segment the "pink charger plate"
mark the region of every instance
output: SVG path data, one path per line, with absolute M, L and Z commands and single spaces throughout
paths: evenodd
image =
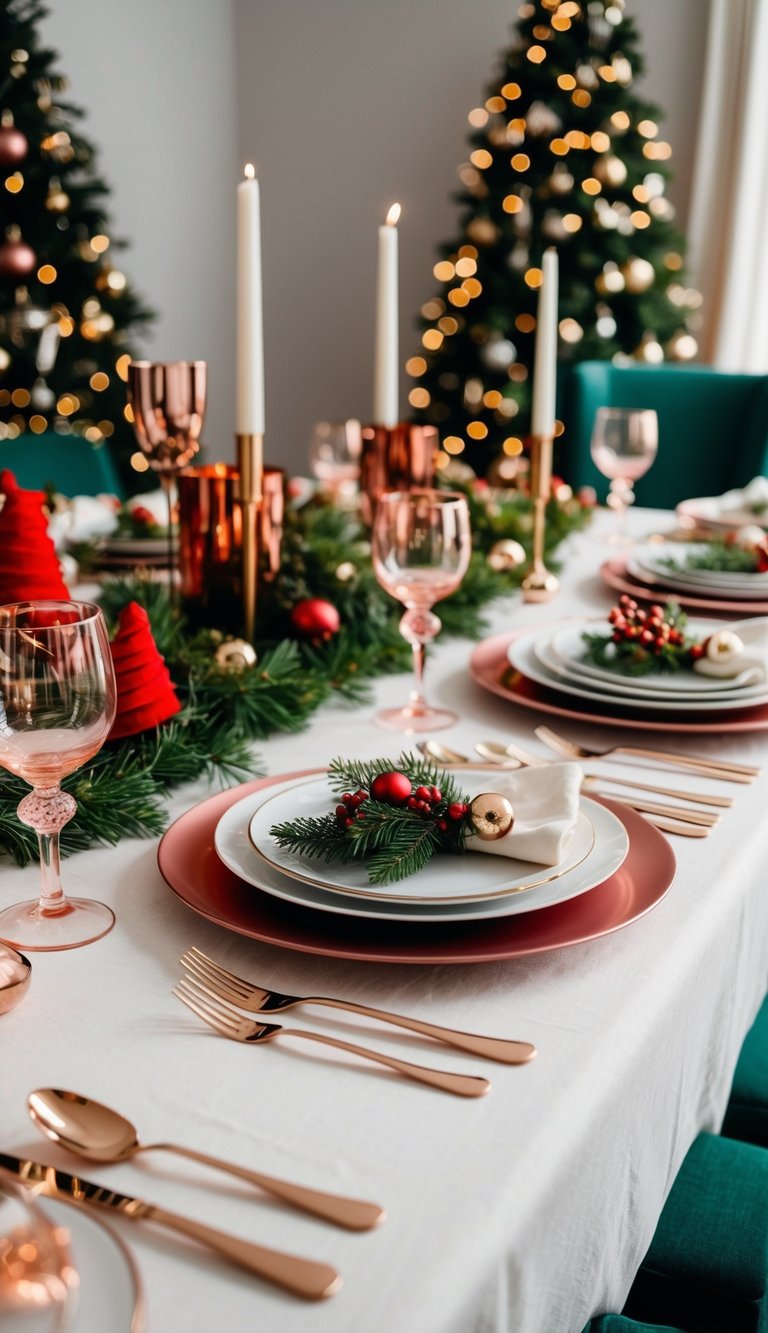
M 656 730 L 687 734 L 733 733 L 768 730 L 768 704 L 721 713 L 707 714 L 707 721 L 670 720 L 670 714 L 648 710 L 623 712 L 619 706 L 600 705 L 601 712 L 592 712 L 587 705 L 579 709 L 575 697 L 541 685 L 524 676 L 510 665 L 506 650 L 514 639 L 530 631 L 526 629 L 490 637 L 476 646 L 470 658 L 470 674 L 478 685 L 514 704 L 578 721 L 637 730 Z
M 209 798 L 176 819 L 160 841 L 157 864 L 164 879 L 176 895 L 196 913 L 225 928 L 270 944 L 308 953 L 361 961 L 421 964 L 453 964 L 498 961 L 577 944 L 612 932 L 643 916 L 661 900 L 672 883 L 676 867 L 674 852 L 660 832 L 635 812 L 608 799 L 597 798 L 623 822 L 629 835 L 629 852 L 620 869 L 606 881 L 575 899 L 530 913 L 484 921 L 447 924 L 406 923 L 338 916 L 286 903 L 245 883 L 218 860 L 214 844 L 215 827 L 225 811 L 242 797 L 287 780 L 312 775 L 320 769 L 255 780 Z
M 628 573 L 626 559 L 614 558 L 604 562 L 600 569 L 601 576 L 606 584 L 617 591 L 654 602 L 662 601 L 671 596 L 685 609 L 711 611 L 735 615 L 743 618 L 745 614 L 768 615 L 768 601 L 757 601 L 749 599 L 716 599 L 712 597 L 701 597 L 684 592 L 666 590 L 658 585 L 645 584 Z

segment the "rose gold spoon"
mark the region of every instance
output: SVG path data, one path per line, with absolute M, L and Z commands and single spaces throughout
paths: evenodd
M 83 1158 L 103 1163 L 125 1160 L 141 1152 L 159 1150 L 176 1153 L 207 1166 L 226 1172 L 255 1185 L 297 1208 L 349 1229 L 358 1230 L 369 1229 L 383 1222 L 386 1216 L 385 1210 L 377 1204 L 346 1198 L 284 1181 L 182 1146 L 164 1143 L 146 1145 L 138 1142 L 136 1129 L 127 1118 L 98 1102 L 69 1091 L 41 1087 L 28 1095 L 28 1109 L 33 1122 L 47 1138 Z

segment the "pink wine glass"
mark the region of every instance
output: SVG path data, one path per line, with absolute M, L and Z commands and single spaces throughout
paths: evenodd
M 423 695 L 423 679 L 426 645 L 440 630 L 441 622 L 431 609 L 434 603 L 448 596 L 457 589 L 467 570 L 471 553 L 470 517 L 466 500 L 462 495 L 432 490 L 389 491 L 379 498 L 372 535 L 372 551 L 374 571 L 381 586 L 407 608 L 398 627 L 413 649 L 415 680 L 408 704 L 402 708 L 385 709 L 376 714 L 376 720 L 381 726 L 408 733 L 424 732 L 451 726 L 458 716 L 449 710 L 429 707 Z
M 591 438 L 591 455 L 596 467 L 611 482 L 607 503 L 617 514 L 614 530 L 606 539 L 613 544 L 630 545 L 631 541 L 626 532 L 626 517 L 628 508 L 635 500 L 633 483 L 645 475 L 656 458 L 658 447 L 658 423 L 656 411 L 647 409 L 600 407 L 597 412 Z
M 116 688 L 108 635 L 101 611 L 93 604 L 71 601 L 39 601 L 0 606 L 0 766 L 28 783 L 33 789 L 18 805 L 18 818 L 38 834 L 42 880 L 40 900 L 21 903 L 0 912 L 0 939 L 24 950 L 52 951 L 73 948 L 101 938 L 114 926 L 114 914 L 107 905 L 88 899 L 66 899 L 60 881 L 59 832 L 76 812 L 76 800 L 60 788 L 61 780 L 90 760 L 104 744 L 115 716 Z

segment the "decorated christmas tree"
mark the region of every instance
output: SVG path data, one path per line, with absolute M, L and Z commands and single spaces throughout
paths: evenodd
M 405 364 L 415 383 L 408 397 L 418 420 L 435 424 L 440 430 L 444 462 L 457 455 L 481 474 L 497 455 L 518 456 L 529 428 L 530 388 L 542 254 L 547 245 L 558 248 L 560 272 L 560 361 L 595 358 L 651 364 L 694 357 L 698 349 L 688 321 L 700 297 L 682 284 L 682 240 L 672 224 L 674 209 L 665 196 L 671 147 L 660 135 L 658 110 L 636 97 L 631 85 L 642 69 L 634 25 L 624 12 L 624 0 L 533 0 L 520 6 L 513 40 L 488 88 L 485 103 L 469 112 L 471 153 L 459 169 L 460 230 L 456 240 L 442 246 L 434 271 L 440 290 L 421 307 L 422 349 Z
M 81 435 L 97 449 L 107 441 L 124 464 L 135 446 L 125 407 L 125 382 L 131 353 L 128 336 L 151 315 L 132 291 L 116 259 L 120 245 L 109 233 L 105 205 L 108 188 L 95 172 L 94 149 L 76 128 L 82 113 L 62 97 L 67 83 L 55 70 L 56 54 L 40 43 L 37 28 L 46 11 L 36 0 L 0 0 L 0 383 L 0 441 L 53 431 L 65 441 L 69 434 Z

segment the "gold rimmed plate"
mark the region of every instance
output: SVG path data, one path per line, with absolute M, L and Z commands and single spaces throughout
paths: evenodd
M 227 866 L 259 888 L 291 900 L 309 901 L 321 910 L 370 914 L 379 911 L 385 918 L 401 912 L 403 920 L 434 919 L 442 915 L 456 920 L 456 913 L 527 911 L 583 892 L 617 868 L 626 853 L 626 836 L 588 800 L 583 797 L 575 834 L 566 856 L 558 866 L 549 867 L 473 852 L 461 857 L 440 856 L 408 880 L 381 888 L 369 885 L 363 863 L 343 865 L 304 860 L 280 848 L 268 830 L 284 819 L 328 813 L 334 799 L 326 775 L 296 784 L 287 784 L 274 793 L 268 792 L 227 816 L 216 832 L 216 851 Z

